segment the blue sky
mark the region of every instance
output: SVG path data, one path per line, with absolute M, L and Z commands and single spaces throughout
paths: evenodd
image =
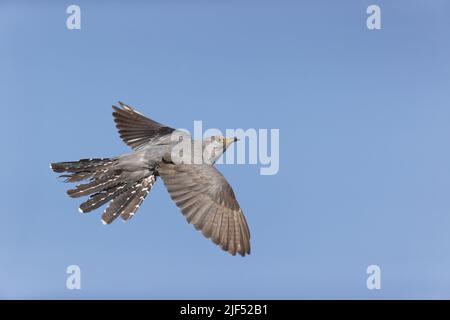
M 450 26 L 448 1 L 196 1 L 129 1 L 125 3 L 100 1 L 0 1 L 0 88 L 2 123 L 0 131 L 2 150 L 0 195 L 0 298 L 151 298 L 198 298 L 335 299 L 450 298 Z M 66 186 L 48 168 L 49 162 L 113 156 L 130 151 L 118 137 L 111 116 L 111 104 L 122 99 L 152 118 L 173 127 L 192 128 L 193 120 L 202 120 L 205 128 L 280 128 L 280 169 L 277 175 L 261 176 L 257 165 L 220 165 L 220 169 L 233 187 L 252 232 L 252 254 L 246 258 L 228 256 L 194 230 L 171 201 L 163 185 L 159 182 L 132 221 L 103 226 L 100 221 L 101 210 L 83 216 L 77 210 L 80 201 L 65 196 Z M 75 263 L 81 267 L 82 290 L 66 290 L 66 267 Z M 78 3 L 82 12 L 82 30 L 66 29 L 66 7 Z M 366 29 L 366 7 L 372 3 L 381 7 L 382 30 Z M 373 264 L 381 266 L 381 290 L 366 289 L 366 267 Z

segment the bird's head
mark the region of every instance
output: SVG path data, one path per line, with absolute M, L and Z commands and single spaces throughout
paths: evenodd
M 239 140 L 237 137 L 228 138 L 219 135 L 217 136 L 212 136 L 205 139 L 203 143 L 204 147 L 204 157 L 206 156 L 207 160 L 208 160 L 212 163 L 216 162 L 218 158 L 222 155 L 231 144 Z

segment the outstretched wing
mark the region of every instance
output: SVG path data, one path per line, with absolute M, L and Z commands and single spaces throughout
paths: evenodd
M 172 133 L 175 129 L 163 125 L 144 116 L 127 105 L 119 101 L 121 107 L 113 106 L 114 111 L 113 114 L 114 119 L 121 138 L 126 144 L 135 150 L 138 149 L 147 143 L 162 136 Z
M 201 231 L 205 237 L 209 238 L 223 249 L 233 255 L 239 253 L 242 257 L 246 254 L 250 254 L 250 234 L 248 226 L 242 211 L 235 197 L 233 190 L 221 173 L 214 166 L 204 165 L 178 165 L 162 162 L 158 171 L 167 188 L 172 199 L 181 210 L 189 223 L 193 224 L 196 229 Z

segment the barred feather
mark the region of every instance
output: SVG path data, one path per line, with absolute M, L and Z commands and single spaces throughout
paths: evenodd
M 55 173 L 69 172 L 92 171 L 96 171 L 99 167 L 103 167 L 108 166 L 114 163 L 115 159 L 106 158 L 102 159 L 98 158 L 92 159 L 82 159 L 78 161 L 66 162 L 52 163 L 51 168 Z
M 105 224 L 109 224 L 113 222 L 116 218 L 120 216 L 125 221 L 131 218 L 137 211 L 145 198 L 151 190 L 156 180 L 156 176 L 152 175 L 137 182 L 132 186 L 124 192 L 111 201 L 109 206 L 105 210 L 102 216 L 102 222 Z
M 110 201 L 116 197 L 120 194 L 127 191 L 131 185 L 126 183 L 122 183 L 103 191 L 95 194 L 91 196 L 89 200 L 81 204 L 79 208 L 83 213 L 89 212 L 98 208 Z
M 144 200 L 151 190 L 157 178 L 153 175 L 149 177 L 142 180 L 142 185 L 136 192 L 133 197 L 121 213 L 120 216 L 124 221 L 131 219 L 137 211 Z
M 76 189 L 71 189 L 66 192 L 69 196 L 74 198 L 88 195 L 103 191 L 115 186 L 120 183 L 119 179 L 120 175 L 116 175 L 110 178 L 107 177 L 103 179 L 96 179 L 86 184 L 77 185 Z

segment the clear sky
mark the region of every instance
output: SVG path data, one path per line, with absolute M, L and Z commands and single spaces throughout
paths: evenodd
M 0 1 L 0 105 L 1 111 L 0 298 L 268 298 L 343 298 L 376 299 L 385 298 L 450 298 L 450 26 L 448 1 L 201 1 L 29 1 L 4 1 Z M 205 128 L 280 128 L 280 169 L 277 175 L 261 176 L 258 165 L 220 165 L 220 169 L 233 187 L 252 231 L 252 254 L 244 258 L 227 255 L 187 224 L 160 181 L 131 221 L 104 226 L 100 221 L 101 210 L 83 215 L 76 210 L 81 200 L 66 197 L 67 187 L 47 168 L 50 162 L 112 156 L 130 151 L 119 138 L 111 118 L 111 104 L 122 99 L 153 119 L 173 127 L 192 128 L 194 120 L 202 120 Z M 74 3 L 81 7 L 81 30 L 66 29 L 66 7 Z M 66 289 L 66 267 L 75 264 L 81 267 L 81 290 Z M 377 264 L 381 269 L 381 290 L 366 289 L 366 267 Z M 371 4 L 380 5 L 382 30 L 368 30 L 366 8 Z

